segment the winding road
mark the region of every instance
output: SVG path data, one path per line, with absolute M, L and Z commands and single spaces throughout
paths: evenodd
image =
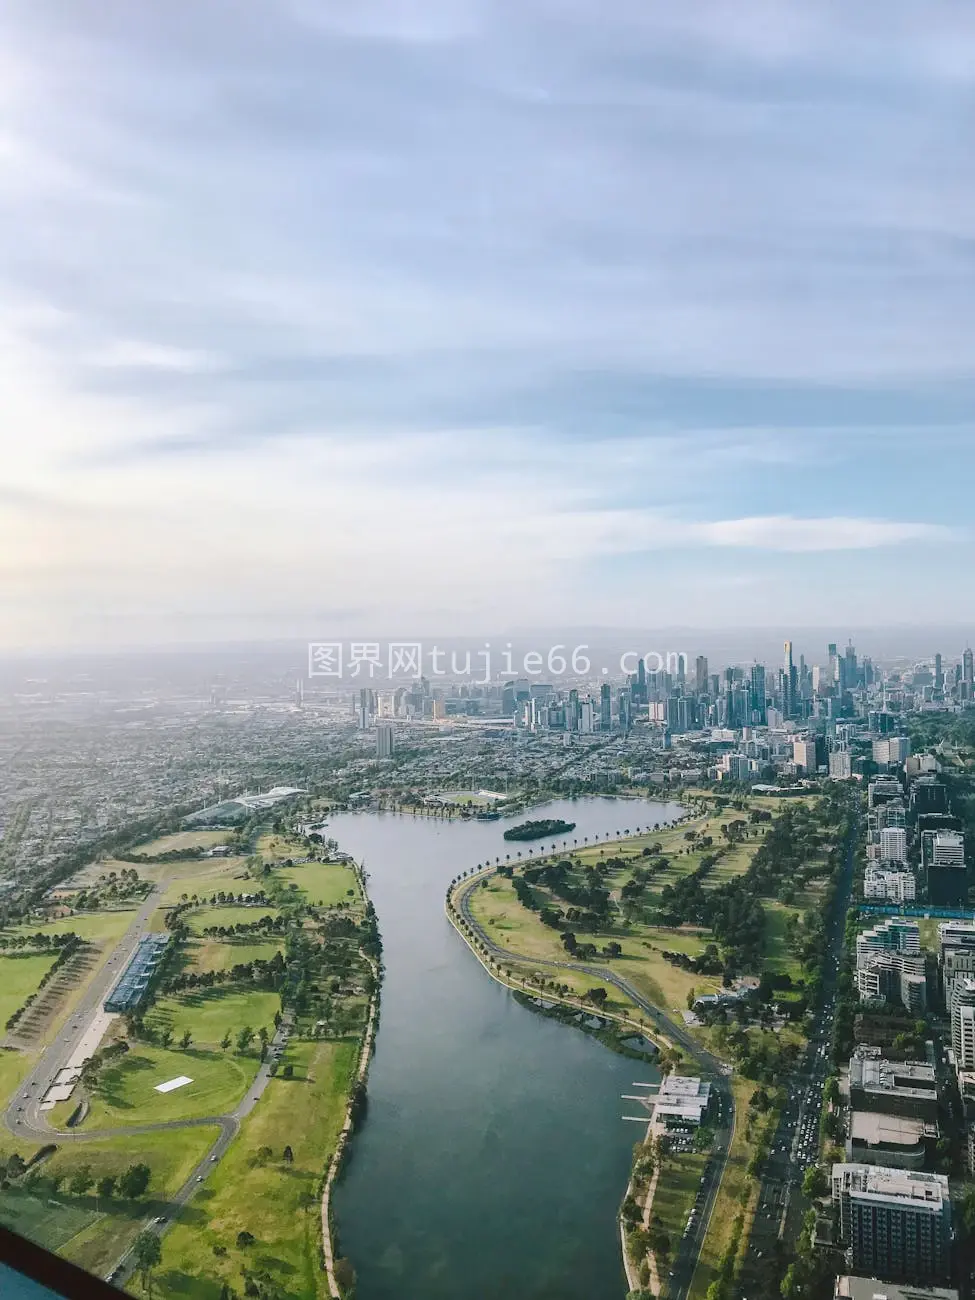
M 108 960 L 96 972 L 79 1003 L 11 1099 L 4 1113 L 4 1122 L 13 1135 L 26 1141 L 45 1143 L 81 1143 L 154 1132 L 219 1126 L 219 1135 L 177 1191 L 167 1200 L 167 1212 L 145 1226 L 161 1236 L 223 1157 L 240 1128 L 241 1121 L 254 1109 L 264 1092 L 271 1077 L 271 1066 L 291 1031 L 292 1017 L 285 1013 L 251 1085 L 233 1110 L 220 1115 L 90 1130 L 60 1130 L 52 1128 L 39 1108 L 41 1100 L 84 1036 L 149 925 L 150 918 L 162 901 L 163 889 L 157 886 L 146 898 Z M 128 1250 L 112 1271 L 109 1280 L 123 1284 L 135 1268 Z
M 481 880 L 494 873 L 496 867 L 491 866 L 453 886 L 447 895 L 447 915 L 467 943 L 471 946 L 449 909 L 452 900 L 456 911 L 489 955 L 499 959 L 555 969 L 577 971 L 593 976 L 615 987 L 634 1003 L 659 1031 L 694 1061 L 702 1077 L 709 1080 L 717 1094 L 719 1111 L 714 1143 L 702 1184 L 705 1199 L 691 1229 L 682 1237 L 674 1264 L 667 1281 L 667 1294 L 670 1300 L 683 1300 L 688 1295 L 725 1170 L 735 1123 L 735 1108 L 728 1067 L 690 1035 L 687 1030 L 654 1005 L 630 982 L 606 967 L 523 955 L 497 945 L 474 917 L 471 907 L 471 895 Z

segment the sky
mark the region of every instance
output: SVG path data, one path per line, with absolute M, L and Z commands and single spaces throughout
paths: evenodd
M 355 0 L 177 0 L 154 6 L 119 0 L 9 0 L 0 11 L 0 650 L 437 632 L 474 635 L 509 627 L 975 622 L 970 565 L 975 464 L 975 9 L 954 3 L 657 3 L 653 0 Z

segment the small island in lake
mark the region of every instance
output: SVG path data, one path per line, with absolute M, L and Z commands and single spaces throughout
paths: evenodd
M 533 840 L 556 835 L 563 835 L 575 829 L 576 823 L 566 821 L 559 819 L 542 819 L 527 821 L 504 831 L 503 838 L 508 841 L 522 841 Z

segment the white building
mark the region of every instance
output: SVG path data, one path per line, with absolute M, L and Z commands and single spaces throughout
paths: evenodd
M 836 750 L 829 755 L 829 775 L 831 779 L 843 780 L 852 778 L 852 761 L 849 751 Z
M 969 1071 L 975 1070 L 975 979 L 963 978 L 956 983 L 952 994 L 951 1003 L 952 1049 L 955 1060 L 955 1065 L 958 1070 Z
M 957 831 L 937 831 L 933 837 L 932 858 L 932 865 L 938 867 L 964 867 L 964 836 Z
M 880 839 L 880 860 L 902 862 L 907 861 L 907 843 L 906 830 L 898 826 L 886 826 L 879 831 Z

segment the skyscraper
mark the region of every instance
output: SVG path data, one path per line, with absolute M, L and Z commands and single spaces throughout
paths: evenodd
M 751 666 L 750 675 L 750 708 L 753 721 L 759 725 L 763 725 L 766 721 L 767 696 L 766 691 L 766 675 L 764 665 L 757 663 Z
M 707 692 L 708 688 L 708 661 L 705 656 L 699 655 L 696 660 L 695 671 L 695 689 L 698 694 L 703 694 Z
M 973 659 L 973 652 L 971 648 L 966 648 L 963 654 L 962 689 L 962 697 L 969 700 L 973 699 L 973 688 L 975 688 L 975 659 Z
M 608 683 L 602 683 L 600 690 L 600 729 L 607 732 L 611 729 L 612 719 L 611 688 Z
M 394 750 L 394 728 L 391 722 L 379 721 L 376 728 L 376 756 L 380 759 L 386 759 L 392 757 Z
M 785 718 L 790 718 L 794 715 L 796 675 L 794 663 L 792 642 L 788 640 L 784 642 L 784 655 L 782 689 L 782 708 Z

